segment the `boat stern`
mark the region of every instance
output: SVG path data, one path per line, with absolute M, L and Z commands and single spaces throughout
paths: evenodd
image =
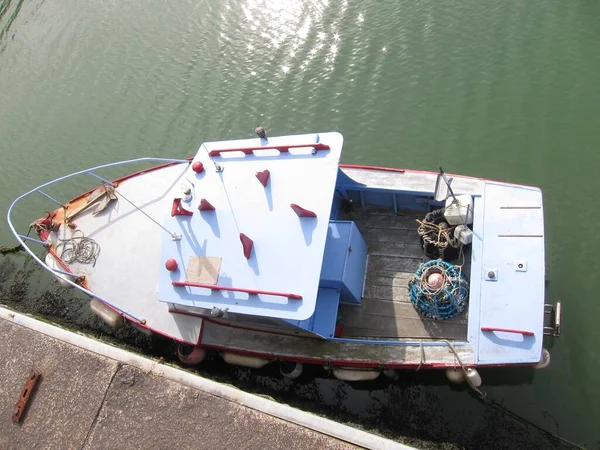
M 476 361 L 480 365 L 535 364 L 542 360 L 545 307 L 545 242 L 542 191 L 534 187 L 486 181 L 483 197 L 476 197 L 474 211 L 473 260 L 471 278 L 471 301 L 479 303 L 479 319 L 470 322 L 470 335 L 477 343 Z

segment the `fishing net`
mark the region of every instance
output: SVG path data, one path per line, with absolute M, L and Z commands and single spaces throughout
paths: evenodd
M 432 260 L 419 265 L 414 275 L 410 280 L 408 286 L 411 303 L 425 317 L 436 320 L 444 320 L 452 318 L 463 312 L 467 304 L 469 289 L 468 283 L 460 267 L 441 260 Z

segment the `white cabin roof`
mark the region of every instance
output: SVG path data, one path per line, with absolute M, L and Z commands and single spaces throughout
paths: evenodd
M 207 309 L 218 308 L 238 313 L 304 321 L 314 313 L 331 207 L 342 148 L 343 139 L 340 133 L 323 133 L 269 138 L 203 143 L 182 179 L 182 192 L 188 185 L 192 192 L 189 201 L 181 201 L 181 208 L 194 213 L 190 216 L 171 215 L 171 211 L 164 211 L 163 226 L 182 236 L 180 240 L 175 240 L 163 232 L 158 293 L 159 300 L 167 303 Z M 247 259 L 240 238 L 242 233 L 254 243 Z M 292 204 L 314 213 L 315 217 L 298 217 Z M 165 267 L 167 259 L 176 259 L 179 270 L 170 273 Z M 174 286 L 173 282 L 188 282 L 193 281 L 214 287 Z M 204 268 L 201 275 L 188 273 L 192 262 Z M 268 170 L 269 176 L 265 187 L 255 174 Z M 207 201 L 215 210 L 198 211 L 201 200 Z M 223 290 L 219 287 L 269 292 L 273 294 Z M 200 174 L 193 170 L 195 162 L 201 162 L 205 168 Z M 279 152 L 271 147 L 303 146 Z M 232 149 L 246 149 L 242 151 L 218 152 Z

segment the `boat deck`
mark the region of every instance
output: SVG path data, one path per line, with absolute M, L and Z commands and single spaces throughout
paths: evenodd
M 369 208 L 364 212 L 358 207 L 354 211 L 344 214 L 342 220 L 353 220 L 367 243 L 369 256 L 365 290 L 361 305 L 341 304 L 338 311 L 339 323 L 344 328 L 344 337 L 355 338 L 391 338 L 444 339 L 467 341 L 467 311 L 454 319 L 441 321 L 423 318 L 411 304 L 407 287 L 409 281 L 419 264 L 428 260 L 420 246 L 416 219 L 423 219 L 424 213 L 401 212 L 397 215 L 389 209 L 377 208 Z M 463 267 L 468 279 L 470 274 L 470 250 L 467 251 Z
M 160 270 L 165 267 L 160 262 L 160 245 L 147 245 L 148 242 L 160 242 L 165 231 L 146 216 L 159 219 L 171 208 L 172 198 L 181 192 L 180 185 L 185 179 L 188 163 L 173 165 L 125 180 L 116 189 L 118 200 L 113 202 L 103 211 L 95 216 L 89 210 L 75 217 L 77 232 L 96 241 L 101 250 L 95 264 L 74 261 L 67 265 L 72 272 L 85 276 L 92 292 L 139 321 L 143 320 L 148 328 L 177 340 L 195 344 L 198 340 L 203 320 L 196 317 L 170 314 L 168 304 L 158 301 L 157 284 Z M 68 226 L 62 226 L 56 235 L 54 242 L 67 241 L 76 235 Z M 131 203 L 122 200 L 121 196 L 133 200 L 140 210 L 133 207 Z M 58 249 L 59 256 L 65 250 Z

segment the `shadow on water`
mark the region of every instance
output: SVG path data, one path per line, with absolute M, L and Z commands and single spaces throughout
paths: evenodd
M 290 380 L 281 376 L 276 364 L 270 364 L 259 370 L 248 369 L 227 365 L 216 353 L 212 353 L 200 366 L 191 370 L 202 376 L 233 385 L 248 392 L 270 397 L 280 402 L 400 441 L 418 448 L 438 449 L 487 448 L 528 449 L 559 449 L 568 447 L 536 428 L 509 416 L 500 409 L 482 401 L 465 385 L 449 385 L 442 371 L 400 372 L 397 381 L 382 376 L 372 382 L 348 383 L 336 380 L 321 366 L 307 366 L 299 379 Z M 53 322 L 66 328 L 75 329 L 134 352 L 176 363 L 176 346 L 173 342 L 155 335 L 148 337 L 127 326 L 117 330 L 111 329 L 90 312 L 87 298 L 75 290 L 61 287 L 55 282 L 28 257 L 22 255 L 0 256 L 0 302 L 11 308 Z M 534 369 L 483 369 L 481 374 L 486 386 L 530 384 L 534 378 Z

